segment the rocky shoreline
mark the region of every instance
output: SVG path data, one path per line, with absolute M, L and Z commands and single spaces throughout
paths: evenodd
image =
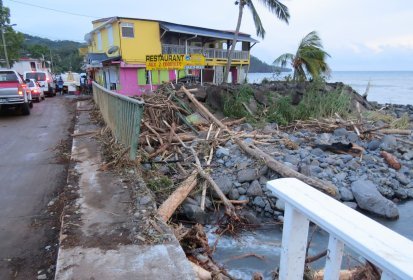
M 270 141 L 261 144 L 252 138 L 245 138 L 245 142 L 253 143 L 267 153 L 274 156 L 276 160 L 305 175 L 328 181 L 337 186 L 340 194 L 340 201 L 352 208 L 359 208 L 380 216 L 392 219 L 397 219 L 399 214 L 395 202 L 413 198 L 413 150 L 411 146 L 398 140 L 400 136 L 388 135 L 362 139 L 354 132 L 341 127 L 327 133 L 319 133 L 306 129 L 284 132 L 278 131 L 276 124 L 269 124 L 260 130 L 256 130 L 250 125 L 246 123 L 234 128 L 245 133 L 254 133 L 271 135 Z M 283 203 L 276 198 L 266 187 L 266 182 L 281 177 L 277 173 L 269 169 L 263 164 L 244 154 L 236 144 L 229 140 L 225 145 L 218 148 L 211 164 L 213 168 L 213 178 L 230 200 L 248 200 L 248 207 L 260 216 L 283 221 Z M 336 142 L 357 144 L 364 149 L 361 157 L 348 154 L 337 154 L 320 149 L 316 145 L 330 145 Z M 388 114 L 398 118 L 407 114 L 409 118 L 409 129 L 412 129 L 413 115 L 413 105 L 381 105 L 375 104 L 376 108 L 380 108 Z M 206 218 L 199 208 L 200 193 L 193 199 L 187 199 L 183 206 L 184 212 L 188 218 L 204 223 Z M 390 167 L 381 154 L 383 150 L 396 157 L 402 166 L 398 171 Z M 380 127 L 384 125 L 383 121 L 379 120 L 369 125 L 373 127 Z M 405 142 L 413 142 L 413 135 L 404 135 Z M 207 206 L 212 203 L 207 198 Z

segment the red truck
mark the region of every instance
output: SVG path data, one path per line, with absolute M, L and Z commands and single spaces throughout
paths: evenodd
M 0 111 L 7 108 L 13 108 L 17 110 L 24 115 L 30 115 L 30 109 L 33 105 L 32 101 L 31 94 L 26 92 L 26 86 L 25 84 L 19 75 L 15 70 L 7 69 L 0 69 Z

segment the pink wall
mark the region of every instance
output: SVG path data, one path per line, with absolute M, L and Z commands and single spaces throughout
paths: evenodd
M 151 92 L 151 86 L 149 85 L 138 85 L 137 70 L 137 68 L 126 68 L 122 67 L 121 66 L 119 75 L 120 77 L 120 85 L 121 89 L 116 92 L 129 96 L 140 95 L 141 95 L 145 93 L 149 93 Z M 155 90 L 157 89 L 157 85 L 152 85 L 152 89 Z

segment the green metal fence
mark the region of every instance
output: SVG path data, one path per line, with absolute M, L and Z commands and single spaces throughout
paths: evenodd
M 117 141 L 130 148 L 130 159 L 134 160 L 136 158 L 139 139 L 141 118 L 142 118 L 144 107 L 144 102 L 139 100 L 124 96 L 106 89 L 95 82 L 93 84 L 93 97 L 95 102 L 98 106 L 106 123 L 112 131 Z

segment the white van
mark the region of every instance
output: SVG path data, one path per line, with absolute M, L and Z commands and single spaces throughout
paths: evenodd
M 47 71 L 25 71 L 23 77 L 25 81 L 32 79 L 36 80 L 40 85 L 43 89 L 45 95 L 50 96 L 56 96 L 55 83 L 51 74 Z

